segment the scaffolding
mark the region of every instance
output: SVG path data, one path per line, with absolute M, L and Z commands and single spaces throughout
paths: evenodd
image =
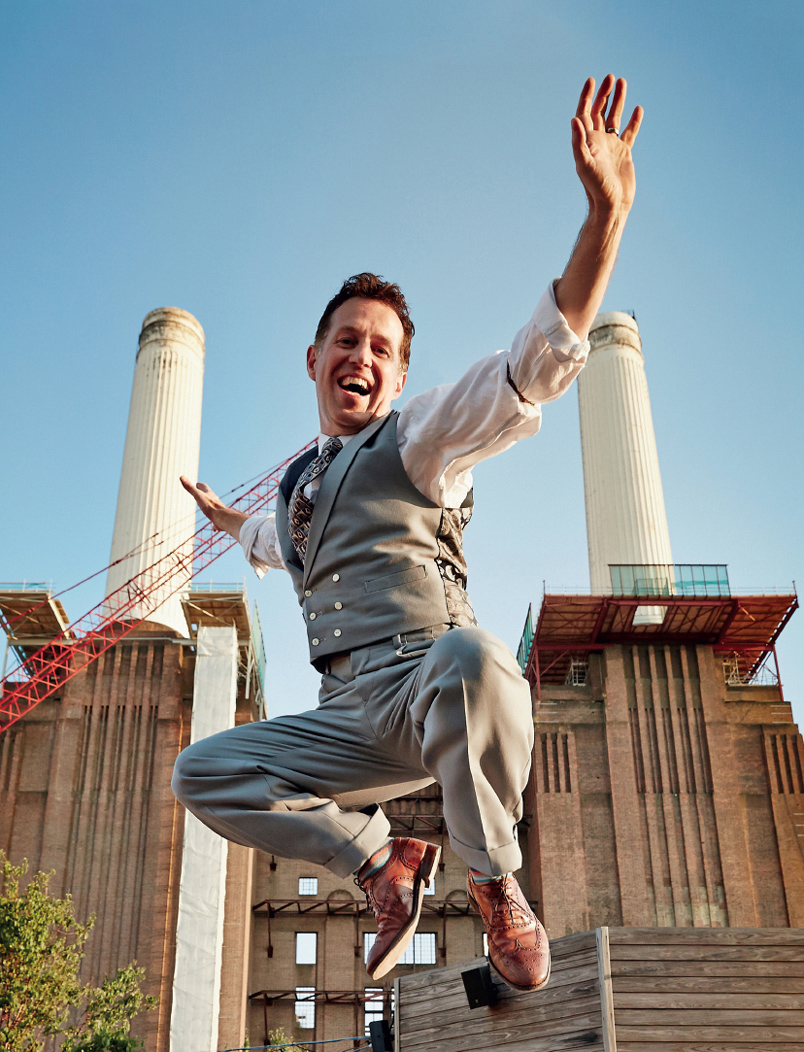
M 530 609 L 519 648 L 520 667 L 541 701 L 542 685 L 580 685 L 580 669 L 588 663 L 589 655 L 615 645 L 707 645 L 723 657 L 727 683 L 745 685 L 776 684 L 781 689 L 775 645 L 778 637 L 799 605 L 794 587 L 788 594 L 734 595 L 729 588 L 725 566 L 697 567 L 674 567 L 675 576 L 684 586 L 683 593 L 662 594 L 655 584 L 660 574 L 638 573 L 634 570 L 651 571 L 653 567 L 629 568 L 630 575 L 618 575 L 623 595 L 544 594 L 535 629 Z M 635 617 L 647 598 L 661 616 L 646 624 Z

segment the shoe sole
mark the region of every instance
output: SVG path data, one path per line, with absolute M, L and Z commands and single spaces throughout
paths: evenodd
M 489 954 L 486 958 L 490 966 L 494 971 L 507 986 L 519 992 L 534 992 L 542 989 L 548 984 L 551 974 L 552 961 L 550 956 L 548 963 L 548 969 L 545 978 L 539 983 L 535 985 L 522 986 L 516 984 L 504 975 L 497 967 Z M 467 889 L 467 896 L 476 913 L 483 917 L 482 913 L 469 887 Z
M 381 978 L 394 968 L 407 949 L 415 933 L 420 918 L 425 888 L 430 886 L 441 856 L 441 846 L 428 844 L 419 867 L 413 889 L 415 904 L 415 908 L 410 920 L 400 931 L 395 942 L 391 944 L 386 953 L 367 974 L 373 980 Z

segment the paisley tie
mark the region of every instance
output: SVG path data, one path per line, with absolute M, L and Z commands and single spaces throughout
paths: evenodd
M 325 471 L 343 447 L 341 440 L 337 437 L 328 439 L 321 452 L 308 466 L 297 481 L 288 506 L 288 525 L 290 537 L 302 563 L 304 562 L 310 525 L 314 504 L 303 492 L 310 483 Z

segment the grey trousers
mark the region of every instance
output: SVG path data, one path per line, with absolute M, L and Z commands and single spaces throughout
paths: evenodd
M 523 812 L 521 799 L 529 771 L 533 739 L 533 723 L 529 688 L 508 648 L 494 636 L 478 628 L 455 628 L 433 640 L 364 648 L 334 662 L 330 673 L 323 675 L 318 708 L 302 714 L 242 725 L 192 744 L 177 757 L 172 784 L 176 796 L 195 816 L 225 838 L 275 855 L 323 865 L 342 877 L 354 872 L 388 839 L 390 826 L 378 804 L 436 782 L 442 786 L 445 822 L 453 850 L 473 868 L 490 875 L 501 875 L 522 865 L 515 827 Z

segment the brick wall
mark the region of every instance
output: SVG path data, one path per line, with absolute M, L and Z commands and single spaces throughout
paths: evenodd
M 726 686 L 721 660 L 710 647 L 611 646 L 592 658 L 585 686 L 543 686 L 541 704 L 536 706 L 536 745 L 527 806 L 533 817 L 528 843 L 533 896 L 539 898 L 548 933 L 559 937 L 600 925 L 774 927 L 801 926 L 804 883 L 804 825 L 796 829 L 796 812 L 804 812 L 804 748 L 790 711 L 776 686 Z

